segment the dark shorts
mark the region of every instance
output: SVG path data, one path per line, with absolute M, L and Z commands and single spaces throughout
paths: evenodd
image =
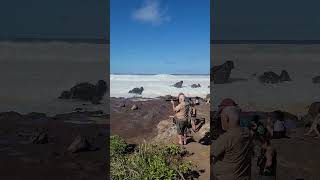
M 188 121 L 184 119 L 176 119 L 176 126 L 178 135 L 184 135 L 186 133 L 188 125 Z

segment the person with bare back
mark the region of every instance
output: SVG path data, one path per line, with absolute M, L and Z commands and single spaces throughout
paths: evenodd
M 188 126 L 189 110 L 190 106 L 188 102 L 185 100 L 185 96 L 183 93 L 179 93 L 178 98 L 179 103 L 176 107 L 173 100 L 171 100 L 173 111 L 175 112 L 174 119 L 176 124 L 178 137 L 178 143 L 181 145 L 186 145 L 187 143 L 187 139 L 186 135 Z

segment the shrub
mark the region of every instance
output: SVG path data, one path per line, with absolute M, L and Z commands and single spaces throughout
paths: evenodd
M 162 179 L 166 180 L 177 179 L 182 179 L 181 176 L 185 175 L 191 172 L 192 166 L 191 162 L 184 162 L 181 156 L 182 148 L 178 147 L 180 146 L 172 145 L 163 146 L 156 144 L 142 144 L 138 146 L 134 152 L 129 154 L 122 151 L 118 151 L 119 149 L 123 149 L 125 143 L 117 137 L 118 138 L 112 138 L 111 141 L 121 142 L 119 147 L 119 143 L 115 143 L 117 148 L 116 153 L 111 154 L 111 179 L 115 180 L 126 179 L 138 180 L 145 179 Z
M 128 146 L 125 140 L 119 136 L 111 136 L 110 139 L 110 155 L 111 157 L 116 156 L 122 154 L 124 154 L 126 151 L 127 146 Z

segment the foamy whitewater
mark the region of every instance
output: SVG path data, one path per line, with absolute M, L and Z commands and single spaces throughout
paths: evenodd
M 190 96 L 194 97 L 195 96 L 204 97 L 211 92 L 209 87 L 210 83 L 210 75 L 171 75 L 167 74 L 149 75 L 120 75 L 110 74 L 110 97 L 133 97 L 138 95 L 127 93 L 132 89 L 138 87 L 143 87 L 144 91 L 140 97 L 149 98 L 153 98 L 161 96 L 170 95 L 176 96 L 178 93 L 183 92 L 186 96 Z M 183 88 L 178 88 L 171 86 L 179 81 L 183 81 Z M 198 83 L 202 86 L 199 88 L 191 88 L 191 84 L 198 84 Z

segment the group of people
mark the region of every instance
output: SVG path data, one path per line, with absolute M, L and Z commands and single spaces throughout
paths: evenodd
M 251 170 L 253 157 L 256 157 L 256 164 L 259 170 L 260 179 L 264 179 L 269 180 L 276 179 L 277 159 L 277 152 L 271 143 L 271 139 L 288 138 L 285 123 L 284 113 L 280 111 L 275 111 L 268 114 L 266 121 L 262 122 L 259 116 L 255 115 L 251 118 L 242 118 L 243 113 L 237 104 L 231 99 L 224 99 L 220 104 L 216 116 L 218 120 L 214 122 L 221 128 L 221 131 L 214 129 L 221 133 L 217 139 L 213 143 L 211 149 L 211 176 L 217 180 L 251 180 Z M 174 120 L 177 128 L 178 142 L 181 145 L 187 145 L 187 131 L 191 123 L 191 130 L 195 132 L 199 129 L 199 125 L 196 125 L 196 113 L 195 102 L 191 100 L 187 100 L 184 94 L 180 93 L 178 96 L 178 100 L 179 104 L 176 105 L 172 99 L 172 108 L 175 113 Z M 319 112 L 306 135 L 310 135 L 314 131 L 320 138 L 320 134 L 317 128 L 320 123 L 320 112 Z M 254 153 L 254 149 L 258 149 L 261 151 Z
M 199 102 L 197 99 L 194 101 L 191 99 L 187 99 L 185 95 L 183 93 L 179 93 L 178 96 L 178 102 L 177 106 L 173 100 L 171 100 L 172 106 L 172 108 L 175 113 L 174 117 L 174 121 L 176 125 L 178 137 L 178 143 L 181 145 L 186 145 L 187 143 L 187 131 L 189 127 L 190 123 L 191 125 L 191 129 L 194 133 L 198 131 L 201 124 L 197 124 L 196 121 L 197 111 L 195 105 L 199 104 Z
M 218 115 L 221 123 L 219 124 L 224 132 L 220 135 L 212 145 L 211 152 L 211 162 L 212 164 L 211 175 L 213 179 L 222 180 L 251 180 L 251 166 L 254 155 L 254 150 L 257 145 L 260 152 L 257 157 L 257 166 L 259 169 L 259 174 L 262 179 L 275 179 L 276 175 L 276 152 L 271 143 L 270 139 L 285 136 L 285 127 L 280 125 L 284 123 L 281 118 L 281 112 L 276 112 L 277 119 L 275 122 L 268 119 L 267 125 L 261 124 L 257 116 L 250 120 L 244 119 L 246 120 L 241 119 L 241 110 L 235 102 L 231 99 L 226 99 L 221 102 L 218 111 Z

